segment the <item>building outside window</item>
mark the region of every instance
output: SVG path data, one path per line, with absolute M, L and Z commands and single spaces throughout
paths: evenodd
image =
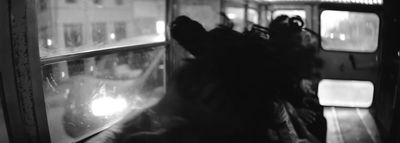
M 77 1 L 75 0 L 66 0 L 66 3 L 75 3 Z
M 69 48 L 70 47 L 78 47 L 82 45 L 82 25 L 80 24 L 64 24 L 64 33 L 65 47 Z
M 103 4 L 103 0 L 93 0 L 94 4 Z
M 126 27 L 126 23 L 124 22 L 119 22 L 115 23 L 115 40 L 118 41 L 119 41 L 126 38 L 127 36 Z
M 117 0 L 115 1 L 117 5 L 123 5 L 123 0 Z
M 116 0 L 115 3 L 102 0 L 89 0 L 83 1 L 68 0 L 57 5 L 47 5 L 47 11 L 38 13 L 37 17 L 38 45 L 40 54 L 43 94 L 46 106 L 46 114 L 51 142 L 56 143 L 63 143 L 78 142 L 111 126 L 130 112 L 138 110 L 144 110 L 161 100 L 166 85 L 165 60 L 165 48 L 167 44 L 165 36 L 166 6 L 166 0 Z M 59 0 L 43 0 L 56 4 Z M 96 6 L 97 3 L 106 6 Z M 42 0 L 35 0 L 38 4 Z M 36 10 L 40 11 L 39 4 Z M 107 6 L 112 5 L 122 5 L 120 6 Z
M 94 45 L 101 44 L 102 44 L 106 43 L 107 38 L 106 23 L 93 23 L 92 26 L 92 37 L 93 43 Z

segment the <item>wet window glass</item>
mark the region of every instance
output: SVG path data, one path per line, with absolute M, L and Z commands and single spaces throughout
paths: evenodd
M 55 143 L 70 143 L 87 137 L 112 125 L 122 118 L 129 112 L 140 112 L 156 104 L 163 97 L 165 90 L 165 47 L 156 47 L 154 48 L 147 48 L 130 51 L 98 56 L 75 60 L 63 61 L 42 66 L 43 82 L 43 86 L 47 116 L 51 141 Z
M 374 86 L 372 82 L 368 81 L 341 80 L 323 79 L 318 86 L 318 94 L 319 100 L 321 105 L 328 106 L 333 106 L 354 107 L 369 107 L 372 103 L 374 90 Z
M 322 44 L 322 48 L 328 50 L 340 51 L 361 52 L 374 52 L 378 48 L 379 28 L 379 18 L 377 14 L 373 13 L 355 12 L 344 11 L 324 10 L 321 15 L 321 30 Z
M 107 49 L 124 46 L 131 46 L 165 41 L 165 13 L 166 7 L 165 0 L 100 0 L 86 0 L 82 1 L 70 0 L 58 1 L 60 0 L 37 0 L 37 14 L 38 36 L 40 57 L 45 58 L 72 54 L 96 50 Z
M 239 32 L 243 32 L 245 28 L 245 22 L 244 17 L 245 13 L 244 8 L 232 7 L 227 7 L 226 9 L 226 13 L 227 17 L 233 21 L 234 25 L 234 30 Z
M 286 15 L 290 17 L 296 16 L 296 15 L 301 17 L 303 20 L 304 22 L 306 18 L 306 14 L 305 10 L 276 10 L 274 11 L 273 11 L 272 15 L 272 19 L 274 19 L 279 16 L 282 15 Z

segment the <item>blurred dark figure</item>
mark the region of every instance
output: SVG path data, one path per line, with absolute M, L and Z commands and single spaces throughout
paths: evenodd
M 226 14 L 227 13 L 221 12 L 220 11 L 221 22 L 222 20 L 221 24 L 220 24 L 217 26 L 224 27 L 225 27 L 229 29 L 233 29 L 234 25 L 233 21 L 230 19 L 229 18 Z
M 88 142 L 149 143 L 217 143 L 225 142 L 236 143 L 263 143 L 276 142 L 267 134 L 271 129 L 276 131 L 278 142 L 287 143 L 317 143 L 312 134 L 300 134 L 296 133 L 309 133 L 292 106 L 286 99 L 280 96 L 287 95 L 286 90 L 292 90 L 293 86 L 304 73 L 310 71 L 308 64 L 314 59 L 310 58 L 301 60 L 311 60 L 296 63 L 303 49 L 297 47 L 295 41 L 290 45 L 279 44 L 280 39 L 264 38 L 252 33 L 238 33 L 229 26 L 220 26 L 210 31 L 206 31 L 201 24 L 185 16 L 180 16 L 171 23 L 171 35 L 180 45 L 192 54 L 194 58 L 186 59 L 186 64 L 177 71 L 170 80 L 165 97 L 156 105 L 137 116 L 137 114 L 128 115 L 120 122 Z M 300 126 L 296 131 L 293 126 Z M 271 33 L 272 37 L 277 33 Z
M 282 63 L 286 64 L 286 71 L 294 72 L 291 78 L 293 85 L 287 90 L 281 93 L 281 97 L 290 103 L 295 108 L 297 117 L 306 125 L 306 128 L 322 142 L 326 142 L 327 124 L 326 120 L 323 115 L 323 108 L 319 103 L 319 101 L 315 91 L 316 87 L 315 86 L 319 79 L 319 75 L 315 70 L 322 67 L 322 60 L 316 56 L 320 39 L 318 35 L 309 29 L 304 28 L 304 23 L 300 16 L 290 17 L 285 15 L 281 15 L 271 22 L 270 26 L 271 34 L 271 41 L 275 48 L 279 48 L 277 53 L 282 53 Z

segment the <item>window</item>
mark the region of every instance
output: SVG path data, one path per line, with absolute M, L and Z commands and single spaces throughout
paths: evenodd
M 115 0 L 116 4 L 119 5 L 123 5 L 123 0 Z
M 165 87 L 164 67 L 164 47 L 156 47 L 154 48 L 144 49 L 90 57 L 82 59 L 67 61 L 63 61 L 42 66 L 43 76 L 43 87 L 50 132 L 52 142 L 72 142 L 87 137 L 95 132 L 108 127 L 123 117 L 124 115 L 133 110 L 144 110 L 158 101 L 162 98 Z
M 125 5 L 112 7 L 84 6 L 88 2 L 96 2 L 94 1 L 88 1 L 78 5 L 79 4 L 69 5 L 66 7 L 60 7 L 56 5 L 48 5 L 48 8 L 52 10 L 37 16 L 38 28 L 40 28 L 44 26 L 48 27 L 48 37 L 51 41 L 53 48 L 40 48 L 41 58 L 48 58 L 98 50 L 110 49 L 123 46 L 133 46 L 165 41 L 165 0 L 124 0 Z M 103 44 L 99 44 L 103 30 L 103 26 L 99 25 L 95 26 L 96 29 L 92 28 L 94 23 L 106 23 L 104 32 L 106 32 L 106 42 Z M 74 3 L 80 1 L 72 0 L 67 0 L 67 2 Z M 97 39 L 92 36 L 93 32 L 97 34 Z M 101 0 L 102 4 L 103 4 L 107 1 Z M 164 23 L 164 25 L 160 27 L 160 23 Z M 41 31 L 38 29 L 40 35 Z
M 243 32 L 243 31 L 245 28 L 245 22 L 244 17 L 245 13 L 244 12 L 244 8 L 243 8 L 230 7 L 226 8 L 226 13 L 227 17 L 233 21 L 234 25 L 234 30 L 239 32 Z
M 112 32 L 111 37 L 111 39 L 118 41 L 119 41 L 126 38 L 127 37 L 126 33 L 127 35 L 126 30 L 126 23 L 122 22 L 119 22 L 115 23 L 115 37 Z
M 51 142 L 56 143 L 76 142 L 105 129 L 121 119 L 128 113 L 144 110 L 156 103 L 163 97 L 165 89 L 165 47 L 167 43 L 165 37 L 165 21 L 166 5 L 165 0 L 125 0 L 126 5 L 121 6 L 107 7 L 72 5 L 61 7 L 57 5 L 47 5 L 50 11 L 37 17 L 38 39 L 41 64 L 42 84 L 46 109 L 46 113 Z M 95 0 L 88 3 L 105 4 L 103 0 Z M 68 3 L 76 2 L 76 0 L 67 0 Z
M 220 25 L 220 17 L 218 13 L 220 12 L 221 5 L 220 1 L 212 0 L 200 0 L 202 1 L 196 0 L 178 0 L 177 3 L 179 6 L 179 14 L 184 15 L 185 15 L 198 22 L 207 30 L 209 30 L 214 29 L 219 23 Z
M 296 15 L 301 17 L 303 20 L 304 22 L 306 18 L 306 14 L 305 10 L 276 10 L 274 11 L 273 11 L 272 15 L 272 19 L 274 19 L 279 16 L 282 15 L 286 15 L 290 17 L 296 16 Z
M 46 0 L 39 0 L 39 7 L 40 11 L 43 11 L 47 9 L 47 5 L 48 1 Z
M 66 0 L 66 3 L 75 3 L 77 1 L 75 0 Z
M 253 9 L 248 9 L 248 21 L 252 22 L 253 23 L 258 24 L 258 14 L 257 10 Z
M 82 24 L 64 24 L 64 35 L 65 47 L 70 48 L 78 47 L 82 45 L 83 40 L 82 30 Z
M 106 23 L 96 23 L 92 24 L 92 38 L 94 45 L 101 44 L 105 44 L 107 40 Z
M 326 10 L 321 13 L 321 27 L 322 47 L 323 49 L 337 51 L 360 52 L 374 52 L 378 48 L 379 28 L 379 19 L 378 15 L 374 13 L 360 12 L 338 11 L 330 10 Z
M 103 0 L 93 0 L 93 3 L 96 4 L 101 5 L 103 2 Z
M 0 142 L 3 143 L 9 143 L 8 133 L 7 130 L 6 126 L 5 117 L 3 109 L 3 104 L 1 103 L 5 102 L 1 100 L 3 100 L 3 96 L 2 98 L 4 92 L 2 88 L 5 87 L 2 84 L 2 82 L 0 82 Z M 3 81 L 1 76 L 2 76 L 0 73 L 0 81 Z
M 341 80 L 323 79 L 318 86 L 318 94 L 319 100 L 321 105 L 328 106 L 333 106 L 356 107 L 369 107 L 372 103 L 374 91 L 374 85 L 369 81 L 363 81 L 345 80 Z

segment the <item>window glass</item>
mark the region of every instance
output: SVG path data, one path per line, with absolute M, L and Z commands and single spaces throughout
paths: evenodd
M 123 0 L 117 0 L 115 1 L 117 5 L 122 5 L 123 4 Z
M 244 12 L 244 8 L 232 7 L 227 7 L 226 9 L 226 13 L 227 17 L 233 21 L 234 25 L 234 30 L 239 32 L 243 32 L 245 27 L 245 22 L 244 17 L 245 13 Z
M 296 16 L 296 15 L 301 17 L 303 20 L 304 22 L 306 18 L 306 14 L 305 10 L 276 10 L 274 11 L 273 11 L 272 15 L 272 19 L 274 19 L 279 16 L 282 15 L 286 15 L 290 17 Z
M 82 38 L 82 25 L 80 24 L 65 24 L 63 30 L 64 28 L 64 35 L 65 47 L 68 48 L 80 48 L 78 47 L 82 46 L 83 39 Z
M 66 3 L 75 3 L 77 1 L 75 0 L 66 0 Z
M 4 92 L 2 88 L 3 88 L 2 81 L 3 81 L 1 76 L 1 72 L 0 75 L 0 143 L 7 143 L 9 142 L 7 130 L 6 126 L 5 117 L 3 109 L 3 97 L 2 97 Z
M 257 10 L 253 9 L 248 9 L 248 21 L 252 22 L 256 24 L 258 24 L 258 15 Z
M 106 27 L 106 23 L 102 22 L 104 23 L 93 23 L 92 26 L 92 40 L 94 45 L 101 44 L 105 44 L 105 43 L 107 40 L 107 34 Z
M 114 1 L 92 0 L 79 1 L 73 0 L 68 0 L 64 3 L 57 0 L 36 0 L 41 4 L 37 9 L 37 19 L 40 57 L 45 58 L 66 55 L 95 50 L 107 49 L 116 47 L 138 45 L 165 41 L 165 0 L 118 0 Z M 41 5 L 45 2 L 51 3 L 51 5 L 47 5 L 46 10 L 39 10 L 45 7 Z
M 94 0 L 92 1 L 96 4 L 102 4 L 104 2 L 101 0 Z
M 344 11 L 324 10 L 321 15 L 321 29 L 322 45 L 323 49 L 329 50 L 340 51 L 363 52 L 373 52 L 377 49 L 378 45 L 379 27 L 379 18 L 377 14 L 373 13 L 355 12 Z
M 210 30 L 214 28 L 219 24 L 220 24 L 220 18 L 219 13 L 221 8 L 220 1 L 214 0 L 178 0 L 177 3 L 179 6 L 179 14 L 181 15 L 185 15 L 198 22 L 201 23 L 206 30 Z
M 368 81 L 341 80 L 323 79 L 318 86 L 318 94 L 319 100 L 321 105 L 328 106 L 334 106 L 355 107 L 369 107 L 372 103 L 374 90 L 374 86 L 372 82 Z
M 133 51 L 104 55 L 69 61 L 64 61 L 42 66 L 43 82 L 43 86 L 46 108 L 48 123 L 52 142 L 57 143 L 67 143 L 76 141 L 108 127 L 122 118 L 129 112 L 139 112 L 146 109 L 155 104 L 163 97 L 165 89 L 165 68 L 164 57 L 165 51 L 164 47 L 158 47 L 156 48 L 139 49 Z

